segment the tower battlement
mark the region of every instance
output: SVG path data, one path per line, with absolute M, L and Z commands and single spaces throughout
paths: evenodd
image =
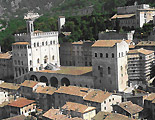
M 46 36 L 57 35 L 59 33 L 57 31 L 53 31 L 51 32 L 43 32 L 30 34 L 25 33 L 15 34 L 15 36 L 24 36 L 22 37 L 27 36 Z

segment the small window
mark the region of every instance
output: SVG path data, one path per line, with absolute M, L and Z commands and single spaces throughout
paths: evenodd
M 98 70 L 100 70 L 100 66 L 98 66 Z
M 39 41 L 37 44 L 37 47 L 39 47 Z
M 32 61 L 30 59 L 30 65 L 32 65 Z
M 104 107 L 104 110 L 106 110 L 106 107 Z
M 112 58 L 114 58 L 114 53 L 112 53 Z
M 44 42 L 42 42 L 42 46 L 44 46 Z
M 36 43 L 34 43 L 34 47 L 36 47 Z
M 53 41 L 53 44 L 55 44 L 55 41 Z
M 53 61 L 55 59 L 53 54 L 52 59 Z
M 51 46 L 52 45 L 52 41 L 50 41 Z
M 106 58 L 108 58 L 108 53 L 106 53 Z
M 97 57 L 97 53 L 95 53 L 95 57 Z
M 106 104 L 106 101 L 103 102 Z
M 108 67 L 108 74 L 111 74 L 111 69 L 112 68 Z
M 47 40 L 46 42 L 46 46 L 48 44 Z
M 103 54 L 101 52 L 100 55 L 101 59 L 103 56 Z
M 40 63 L 39 57 L 37 60 L 37 63 Z

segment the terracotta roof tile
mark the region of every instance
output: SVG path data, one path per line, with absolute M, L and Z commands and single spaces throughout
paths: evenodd
M 155 41 L 142 41 L 140 42 L 135 46 L 155 46 Z
M 81 104 L 72 102 L 66 102 L 66 104 L 61 108 L 69 111 L 81 112 L 79 113 L 85 113 L 96 109 L 97 108 L 93 107 Z
M 23 86 L 32 88 L 37 84 L 39 84 L 37 83 L 39 82 L 30 80 L 26 80 L 20 85 Z
M 89 91 L 91 89 L 87 88 L 74 86 L 70 86 L 66 87 L 67 86 L 62 86 L 57 90 L 54 92 L 58 93 L 62 93 L 72 95 L 84 97 Z
M 17 90 L 21 87 L 20 86 L 19 84 L 9 83 L 3 82 L 5 83 L 0 84 L 0 88 L 13 90 Z
M 67 117 L 67 116 L 60 113 L 59 109 L 49 109 L 48 111 L 43 114 L 43 117 L 53 120 L 84 120 L 82 119 L 77 117 L 73 118 L 68 117 L 70 116 Z
M 13 43 L 13 45 L 29 45 L 29 43 L 27 42 L 15 42 L 17 43 Z
M 20 116 L 16 116 L 5 119 L 3 120 L 23 120 L 27 117 L 23 115 L 18 115 Z
M 96 102 L 101 103 L 105 100 L 110 96 L 113 94 L 111 93 L 100 90 L 91 90 L 84 98 L 84 100 Z
M 95 117 L 94 116 L 92 120 L 136 120 L 132 118 L 127 118 L 129 117 L 121 114 L 115 113 L 111 113 L 100 111 L 100 113 L 99 111 Z
M 145 49 L 141 48 L 139 49 L 129 50 L 128 54 L 129 53 L 130 54 L 134 53 L 138 53 L 145 54 L 145 55 L 154 53 L 155 52 L 151 50 L 147 50 Z
M 8 52 L 6 53 L 0 53 L 0 59 L 9 59 L 13 56 Z
M 124 18 L 130 18 L 135 16 L 135 14 L 122 14 L 120 15 L 116 14 L 110 19 L 114 19 L 119 18 L 117 19 Z
M 81 75 L 85 74 L 89 72 L 92 72 L 92 67 L 60 67 L 60 70 L 42 70 L 37 72 L 51 73 L 67 74 L 72 75 Z
M 38 87 L 37 88 L 35 92 L 38 93 L 40 93 L 52 95 L 56 90 L 56 88 L 54 87 L 44 86 L 46 87 L 42 86 L 44 87 L 40 86 Z
M 126 101 L 128 102 L 123 102 L 118 105 L 119 106 L 123 109 L 131 114 L 133 114 L 141 112 L 143 109 L 143 108 L 136 104 L 134 104 L 130 101 Z
M 93 47 L 112 47 L 117 43 L 121 43 L 123 40 L 99 40 L 95 42 L 92 46 Z M 129 40 L 125 40 L 128 44 L 132 41 Z
M 31 104 L 35 102 L 34 100 L 29 100 L 25 98 L 18 98 L 17 100 L 13 101 L 12 102 L 8 104 L 8 106 L 19 107 L 20 108 Z
M 144 100 L 152 101 L 152 103 L 155 103 L 155 93 L 150 93 L 152 94 L 149 94 L 147 98 Z

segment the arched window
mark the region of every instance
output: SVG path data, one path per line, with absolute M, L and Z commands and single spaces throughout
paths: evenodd
M 123 68 L 121 65 L 121 70 L 122 72 Z
M 51 46 L 52 45 L 52 41 L 50 41 Z
M 114 53 L 112 53 L 112 58 L 114 58 Z
M 47 55 L 44 57 L 44 63 L 47 63 L 48 58 Z
M 36 47 L 36 43 L 34 43 L 34 47 Z
M 95 53 L 95 57 L 97 57 L 97 53 Z
M 101 59 L 103 56 L 103 54 L 101 52 L 100 55 Z
M 37 47 L 39 47 L 39 42 L 37 42 Z
M 30 60 L 30 65 L 32 65 L 32 60 Z
M 108 74 L 111 74 L 111 69 L 112 68 L 108 67 Z
M 42 46 L 44 46 L 44 42 L 42 42 Z
M 46 46 L 48 44 L 47 40 L 46 42 Z
M 52 59 L 53 61 L 55 59 L 53 54 Z
M 53 41 L 53 44 L 55 44 L 55 41 Z
M 40 63 L 39 57 L 37 60 L 37 63 Z
M 108 58 L 108 53 L 106 53 L 106 58 Z
M 18 65 L 20 65 L 20 61 L 18 59 Z

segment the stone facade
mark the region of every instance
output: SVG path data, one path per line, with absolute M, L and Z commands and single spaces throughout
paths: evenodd
M 153 16 L 155 15 L 155 10 L 154 8 L 150 8 L 150 6 L 146 4 L 144 4 L 140 5 L 128 6 L 122 7 L 118 7 L 117 10 L 117 14 L 114 15 L 111 19 L 113 23 L 114 26 L 116 26 L 116 24 L 119 24 L 120 27 L 124 27 L 133 28 L 143 27 L 144 24 L 149 22 L 149 21 L 153 20 Z
M 91 41 L 78 41 L 80 42 L 67 43 L 69 42 L 63 43 L 60 45 L 60 62 L 62 66 L 92 66 L 92 56 L 91 45 L 95 42 Z
M 25 20 L 27 21 L 27 25 L 28 33 L 18 34 L 15 35 L 15 39 L 16 43 L 14 43 L 12 47 L 13 54 L 13 58 L 14 72 L 15 70 L 14 75 L 15 79 L 17 79 L 21 76 L 25 75 L 26 74 L 30 71 L 37 71 L 43 69 L 47 64 L 51 63 L 54 65 L 60 66 L 59 55 L 59 48 L 58 35 L 58 31 L 50 32 L 34 31 L 33 22 L 34 20 L 30 18 L 31 19 Z
M 107 30 L 106 32 L 102 32 L 98 34 L 98 39 L 101 40 L 122 40 L 120 39 L 124 40 L 122 39 L 129 40 L 133 40 L 133 37 L 134 31 L 132 31 L 128 33 L 118 33 L 115 31 L 111 31 Z
M 97 77 L 96 78 L 94 82 L 94 84 L 95 88 L 105 90 L 103 89 L 107 89 L 109 91 L 117 90 L 118 91 L 122 91 L 126 88 L 128 79 L 127 68 L 127 53 L 129 50 L 129 45 L 126 41 L 122 40 L 99 40 L 93 44 L 92 47 L 92 58 L 93 72 L 93 76 Z
M 13 67 L 12 53 L 10 52 L 6 52 L 8 53 L 0 53 L 0 69 L 1 67 L 0 71 L 0 75 L 1 73 L 0 79 L 10 82 L 12 82 L 11 79 L 13 79 L 14 74 Z

